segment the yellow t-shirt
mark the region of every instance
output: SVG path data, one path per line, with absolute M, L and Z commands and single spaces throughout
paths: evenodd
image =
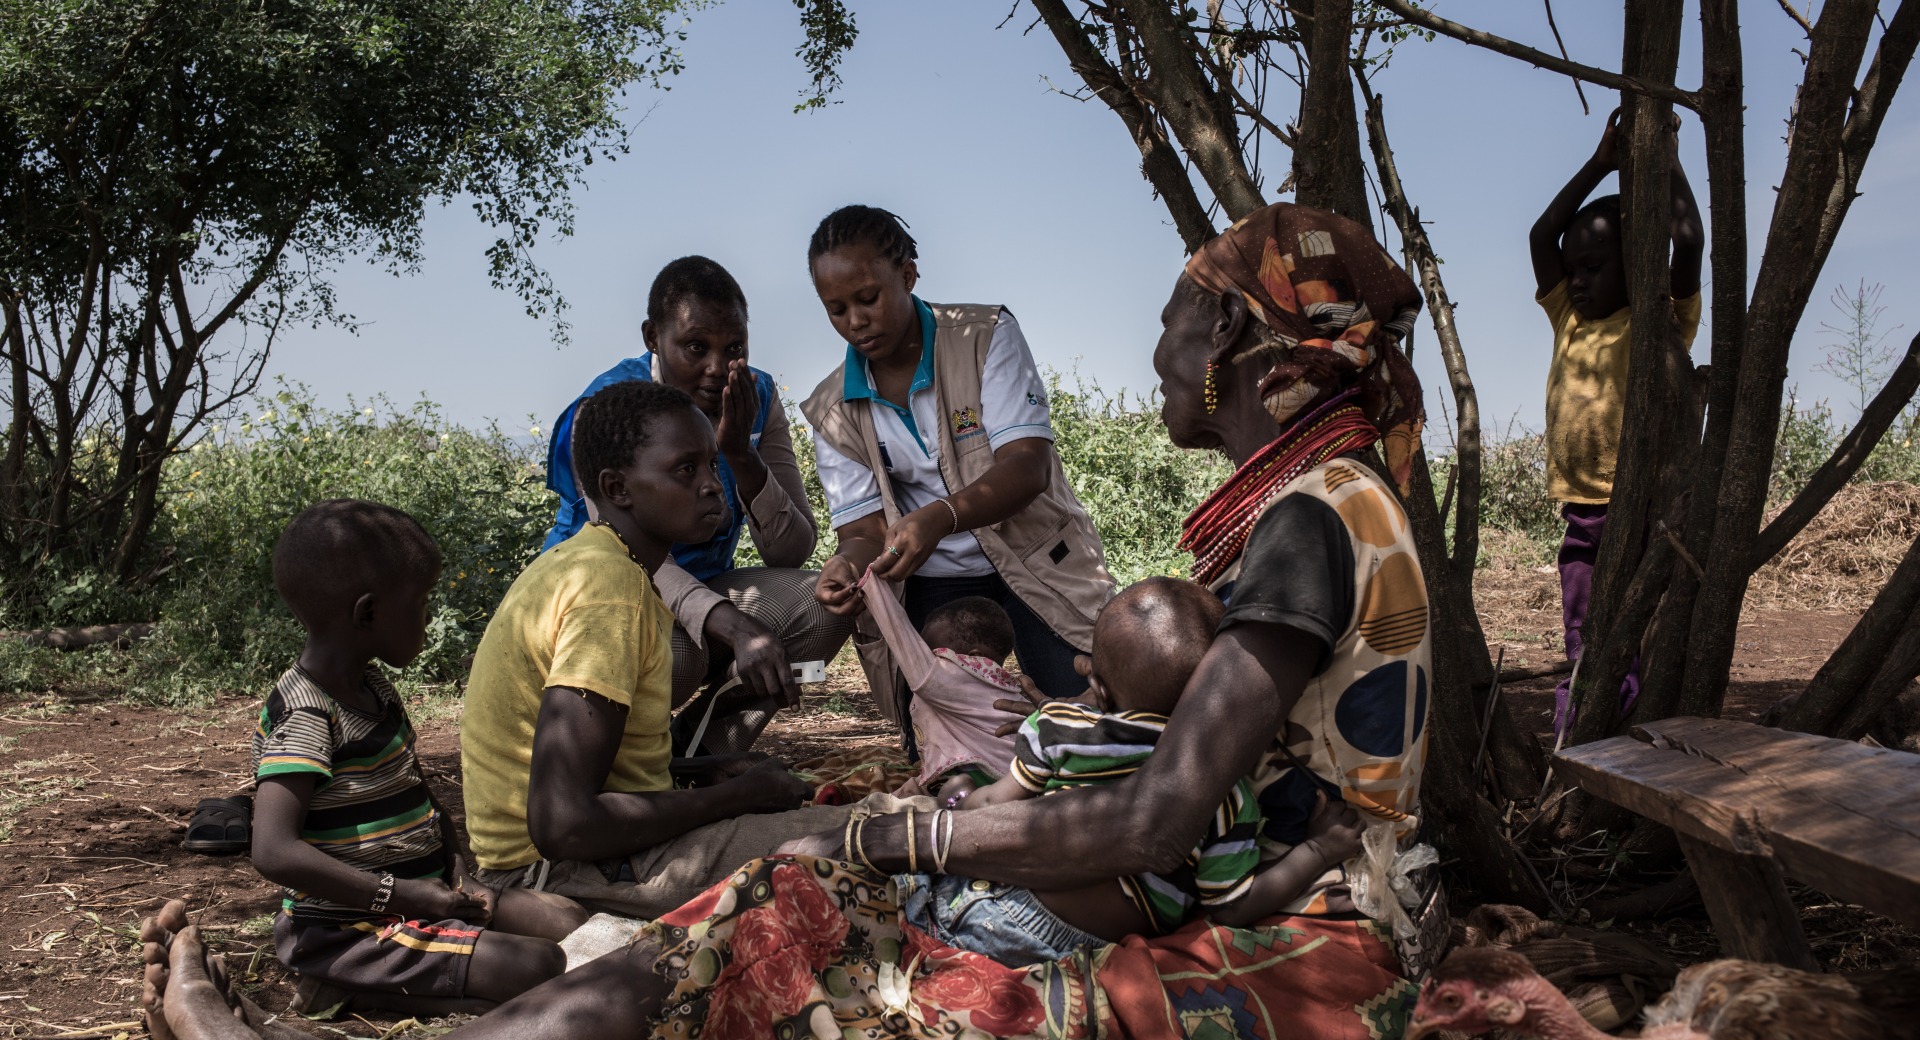
M 539 857 L 528 832 L 527 815 L 529 774 L 536 725 L 545 689 L 557 686 L 585 689 L 629 708 L 621 743 L 603 789 L 609 791 L 670 790 L 671 616 L 644 569 L 631 560 L 621 539 L 607 527 L 589 526 L 534 560 L 508 590 L 478 646 L 465 696 L 461 735 L 465 807 L 474 856 L 482 869 L 510 869 L 535 862 Z
M 1538 300 L 1554 328 L 1555 342 L 1546 393 L 1546 448 L 1550 496 L 1557 501 L 1584 504 L 1605 504 L 1610 500 L 1625 408 L 1631 338 L 1631 308 L 1626 308 L 1597 321 L 1583 318 L 1568 299 L 1568 282 L 1564 279 Z M 1701 319 L 1702 299 L 1699 293 L 1673 303 L 1685 348 L 1690 350 Z

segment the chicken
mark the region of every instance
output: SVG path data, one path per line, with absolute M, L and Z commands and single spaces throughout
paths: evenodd
M 1920 968 L 1909 966 L 1869 976 L 1846 977 L 1814 974 L 1770 964 L 1728 959 L 1693 965 L 1680 973 L 1671 992 L 1645 1014 L 1644 1040 L 1920 1040 Z M 1466 947 L 1455 951 L 1431 973 L 1422 990 L 1405 1040 L 1418 1040 L 1446 1029 L 1477 1035 L 1499 1028 L 1545 1040 L 1595 1040 L 1609 1036 L 1587 1023 L 1562 993 L 1539 975 L 1525 957 L 1505 950 Z

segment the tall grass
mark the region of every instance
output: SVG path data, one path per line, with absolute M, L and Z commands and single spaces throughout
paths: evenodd
M 141 579 L 128 587 L 91 572 L 54 575 L 39 588 L 6 590 L 0 626 L 15 628 L 159 619 L 159 634 L 129 650 L 59 654 L 0 639 L 0 690 L 29 691 L 89 685 L 155 702 L 197 703 L 218 692 L 263 689 L 296 655 L 302 635 L 271 586 L 270 550 L 289 517 L 323 497 L 360 497 L 386 502 L 420 518 L 447 557 L 425 651 L 406 679 L 419 685 L 457 684 L 500 596 L 538 549 L 555 507 L 543 485 L 544 445 L 537 428 L 529 436 L 455 426 L 426 400 L 401 409 L 385 401 L 336 411 L 320 407 L 296 385 L 283 388 L 254 413 L 234 419 L 168 465 L 165 505 Z M 1112 573 L 1123 585 L 1152 574 L 1184 574 L 1190 559 L 1176 548 L 1182 520 L 1231 470 L 1221 455 L 1176 450 L 1159 418 L 1158 396 L 1109 391 L 1079 374 L 1048 374 L 1056 445 L 1073 488 L 1096 522 Z M 1548 498 L 1542 436 L 1513 428 L 1484 452 L 1484 550 L 1529 565 L 1550 559 L 1562 531 L 1556 505 Z M 1773 487 L 1776 505 L 1798 490 L 1843 434 L 1824 405 L 1790 405 L 1783 416 Z M 1916 424 L 1910 414 L 1889 434 L 1863 470 L 1860 479 L 1920 482 Z M 812 560 L 816 567 L 834 548 L 809 436 L 796 428 L 795 447 L 823 535 Z M 1445 487 L 1449 457 L 1434 460 L 1436 487 Z M 746 540 L 738 563 L 751 566 L 759 559 Z

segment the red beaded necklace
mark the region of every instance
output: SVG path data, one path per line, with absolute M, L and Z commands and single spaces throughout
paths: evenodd
M 1338 396 L 1306 416 L 1248 460 L 1186 519 L 1179 547 L 1194 554 L 1193 580 L 1209 585 L 1238 558 L 1257 519 L 1274 499 L 1278 498 L 1294 480 L 1333 457 L 1367 448 L 1379 440 L 1378 431 L 1354 402 L 1354 390 Z

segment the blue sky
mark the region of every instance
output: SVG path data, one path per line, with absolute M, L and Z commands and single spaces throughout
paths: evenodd
M 570 303 L 571 341 L 556 345 L 547 322 L 526 317 L 520 300 L 489 285 L 483 251 L 493 236 L 459 203 L 428 213 L 424 269 L 397 277 L 374 265 L 348 264 L 335 275 L 341 305 L 361 326 L 287 331 L 275 347 L 268 373 L 303 382 L 329 407 L 382 394 L 402 403 L 426 394 L 459 423 L 545 424 L 592 377 L 620 357 L 639 353 L 646 289 L 659 265 L 686 253 L 705 253 L 732 269 L 750 298 L 752 360 L 802 397 L 844 354 L 805 276 L 805 240 L 822 215 L 849 201 L 880 205 L 904 215 L 921 245 L 922 296 L 935 301 L 1002 303 L 1018 315 L 1040 362 L 1116 389 L 1149 390 L 1159 311 L 1184 260 L 1179 238 L 1138 172 L 1138 155 L 1117 118 L 1099 102 L 1077 102 L 1053 89 L 1077 84 L 1052 39 L 1025 8 L 1003 29 L 1007 0 L 849 0 L 861 30 L 835 104 L 822 112 L 793 113 L 806 74 L 792 52 L 801 39 L 794 7 L 783 0 L 731 0 L 691 19 L 684 72 L 664 92 L 638 91 L 628 99 L 632 155 L 589 168 L 573 237 L 543 242 L 536 255 Z M 1444 39 L 1406 44 L 1377 80 L 1402 173 L 1440 254 L 1489 431 L 1538 426 L 1551 337 L 1532 296 L 1525 231 L 1550 197 L 1592 150 L 1615 95 L 1588 86 L 1593 115 L 1583 115 L 1568 79 Z M 1835 379 L 1812 369 L 1826 354 L 1827 292 L 1862 279 L 1887 285 L 1882 324 L 1902 346 L 1920 325 L 1920 264 L 1912 202 L 1920 183 L 1920 88 L 1910 82 L 1896 102 L 1795 346 L 1791 376 L 1806 397 L 1852 398 Z M 1749 3 L 1745 19 L 1749 217 L 1757 250 L 1784 158 L 1784 118 L 1800 75 L 1801 32 L 1773 4 Z M 1617 67 L 1621 30 L 1617 6 L 1585 1 L 1555 11 L 1575 60 Z M 1440 13 L 1547 49 L 1552 43 L 1540 6 L 1505 0 L 1436 0 Z M 1444 385 L 1428 328 L 1415 342 L 1436 434 Z M 1682 158 L 1706 204 L 1700 128 L 1690 117 L 1682 129 Z M 1698 26 L 1690 10 L 1680 83 L 1698 84 Z

